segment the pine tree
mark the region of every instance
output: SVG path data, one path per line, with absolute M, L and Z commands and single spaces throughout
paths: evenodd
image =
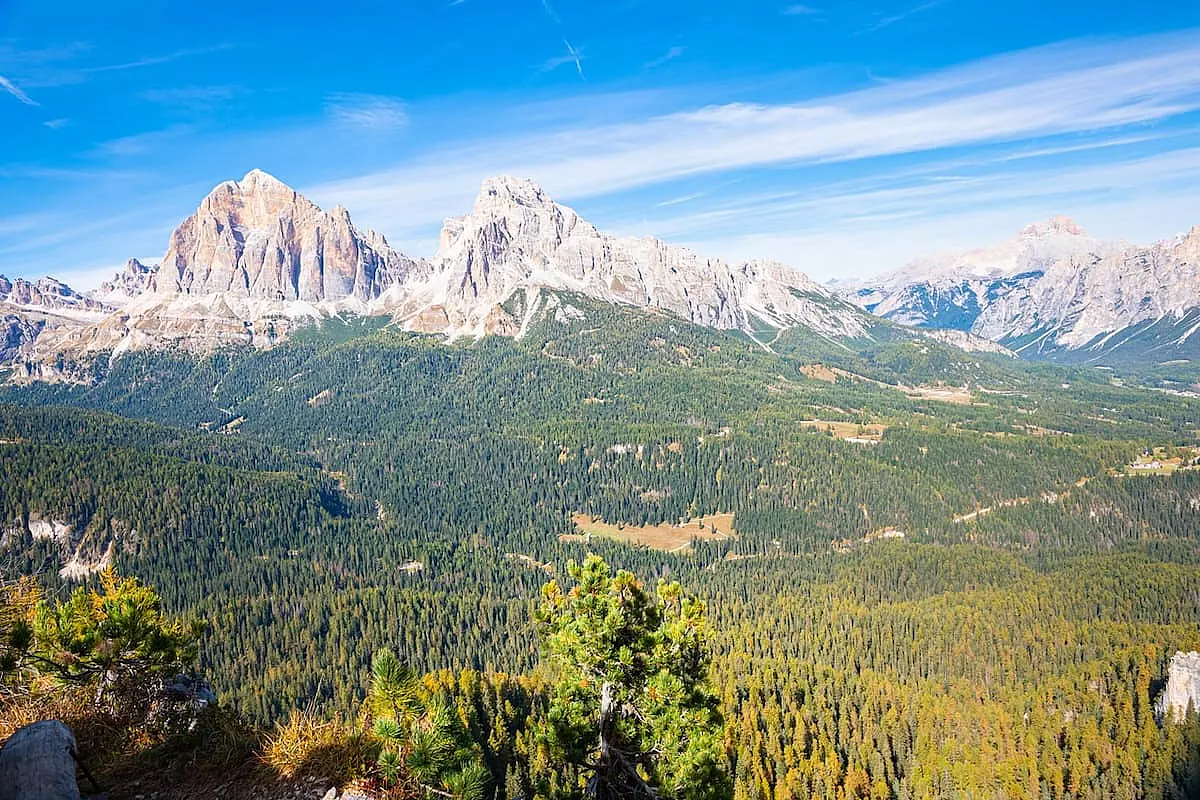
M 708 650 L 704 603 L 686 595 L 677 583 L 663 583 L 652 596 L 629 571 L 613 572 L 600 556 L 590 555 L 583 564 L 568 563 L 568 573 L 577 584 L 566 592 L 554 580 L 545 586 L 538 615 L 544 651 L 557 673 L 544 735 L 554 755 L 564 763 L 576 780 L 574 794 L 581 789 L 601 800 L 620 798 L 724 798 L 732 794 L 721 743 L 721 718 L 707 682 Z

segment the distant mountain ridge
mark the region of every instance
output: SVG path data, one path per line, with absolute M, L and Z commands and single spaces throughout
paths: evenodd
M 556 305 L 550 294 L 570 291 L 621 305 L 660 311 L 709 327 L 747 332 L 802 326 L 828 337 L 863 337 L 875 323 L 870 316 L 801 273 L 775 261 L 749 261 L 733 265 L 651 238 L 620 238 L 603 233 L 528 180 L 500 176 L 485 181 L 470 213 L 445 220 L 437 253 L 430 259 L 410 257 L 392 248 L 381 234 L 357 229 L 344 207 L 325 212 L 273 176 L 255 169 L 240 180 L 218 184 L 172 234 L 162 262 L 148 266 L 134 259 L 88 298 L 48 279 L 40 281 L 42 302 L 89 309 L 77 324 L 37 328 L 10 326 L 6 361 L 44 362 L 51 353 L 72 355 L 170 347 L 202 352 L 233 343 L 267 347 L 309 321 L 344 315 L 386 315 L 406 329 L 449 336 L 521 335 L 534 316 Z M 27 377 L 44 377 L 44 372 L 25 364 Z
M 1025 355 L 1071 361 L 1125 361 L 1200 357 L 1200 339 L 1193 339 L 1200 316 L 1200 229 L 1147 246 L 1093 239 L 1068 217 L 1058 217 L 1026 228 L 1018 237 L 988 248 L 919 258 L 899 270 L 868 281 L 835 283 L 832 288 L 870 312 L 893 321 L 922 328 L 961 330 L 1003 344 Z

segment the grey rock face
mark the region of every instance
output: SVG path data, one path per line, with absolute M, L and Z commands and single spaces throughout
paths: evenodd
M 1166 720 L 1176 723 L 1182 722 L 1189 710 L 1195 711 L 1200 710 L 1200 653 L 1194 652 L 1176 652 L 1170 662 L 1167 685 L 1155 705 L 1156 713 L 1160 720 Z
M 1182 318 L 1188 310 L 1200 305 L 1200 226 L 1186 235 L 1148 247 L 1116 246 L 1063 258 L 1047 269 L 1043 277 L 1016 296 L 1016 302 L 998 305 L 982 314 L 977 324 L 977 332 L 991 339 L 1016 338 L 1048 330 L 1056 343 L 1069 348 L 1081 347 L 1101 335 L 1117 331 L 1144 321 L 1164 317 Z
M 621 238 L 602 233 L 571 209 L 553 202 L 540 187 L 528 180 L 501 177 L 485 180 L 470 214 L 445 221 L 438 251 L 434 258 L 435 272 L 426 286 L 415 289 L 415 306 L 444 309 L 446 319 L 437 323 L 458 333 L 485 334 L 489 315 L 516 292 L 543 289 L 574 291 L 614 303 L 665 311 L 686 320 L 713 328 L 750 330 L 765 323 L 774 327 L 807 326 L 831 336 L 859 336 L 865 331 L 865 316 L 801 273 L 775 261 L 751 261 L 735 265 L 648 237 Z
M 33 344 L 44 325 L 43 321 L 36 319 L 30 319 L 22 315 L 11 313 L 0 316 L 0 363 L 7 363 L 20 357 L 23 351 Z
M 932 328 L 961 330 L 991 338 L 981 331 L 980 316 L 1040 280 L 1047 270 L 1062 259 L 1078 254 L 1100 251 L 1106 246 L 1090 237 L 1072 220 L 1062 216 L 1026 227 L 1018 236 L 997 245 L 968 251 L 939 254 L 916 259 L 898 270 L 867 281 L 837 284 L 838 292 L 878 315 L 902 324 Z
M 0 752 L 0 800 L 79 800 L 80 794 L 75 779 L 76 763 L 72 755 L 76 748 L 75 737 L 67 726 L 56 720 L 47 720 L 31 724 L 16 731 L 4 744 Z
M 1200 226 L 1183 235 L 1145 247 L 1093 239 L 1066 217 L 1056 217 L 1045 223 L 1031 226 L 1014 239 L 990 248 L 918 259 L 902 269 L 870 281 L 839 284 L 837 291 L 872 312 L 897 322 L 923 327 L 961 330 L 1031 353 L 1085 348 L 1102 352 L 1122 344 L 1132 328 L 1162 322 L 1166 331 L 1200 305 Z M 1185 345 L 1194 332 L 1189 323 L 1173 335 L 1166 333 L 1154 345 L 1166 354 Z
M 129 259 L 122 271 L 118 272 L 110 281 L 103 282 L 95 294 L 96 298 L 111 306 L 118 306 L 142 294 L 157 291 L 158 265 L 148 266 L 135 259 Z
M 103 312 L 107 310 L 101 302 L 78 293 L 65 284 L 53 278 L 44 277 L 32 282 L 19 278 L 11 280 L 0 274 L 0 304 L 4 304 L 38 310 L 64 312 Z

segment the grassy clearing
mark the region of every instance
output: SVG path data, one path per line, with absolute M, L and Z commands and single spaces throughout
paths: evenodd
M 880 423 L 863 423 L 840 421 L 830 421 L 818 419 L 804 420 L 799 422 L 801 427 L 831 432 L 836 438 L 849 441 L 872 442 L 880 442 L 888 426 Z
M 585 514 L 575 514 L 572 518 L 579 534 L 565 534 L 559 537 L 561 541 L 585 541 L 591 536 L 598 536 L 669 552 L 680 552 L 690 549 L 692 540 L 723 540 L 736 537 L 737 533 L 734 527 L 733 513 L 718 513 L 697 518 L 676 524 L 664 523 L 640 526 L 610 524 Z

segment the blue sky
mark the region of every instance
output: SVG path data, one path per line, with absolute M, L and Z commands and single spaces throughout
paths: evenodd
M 49 273 L 87 289 L 130 257 L 160 259 L 171 231 L 215 184 L 260 167 L 327 207 L 341 202 L 361 227 L 374 227 L 407 253 L 432 255 L 442 218 L 468 211 L 482 178 L 504 172 L 532 178 L 601 227 L 622 234 L 653 235 L 726 258 L 777 257 L 820 279 L 880 273 L 922 253 L 999 241 L 1051 213 L 1068 213 L 1096 235 L 1146 242 L 1200 225 L 1200 4 L 1190 0 L 1107 1 L 850 0 L 808 3 L 617 0 L 443 0 L 396 2 L 185 4 L 147 0 L 0 0 L 0 274 L 30 277 Z

